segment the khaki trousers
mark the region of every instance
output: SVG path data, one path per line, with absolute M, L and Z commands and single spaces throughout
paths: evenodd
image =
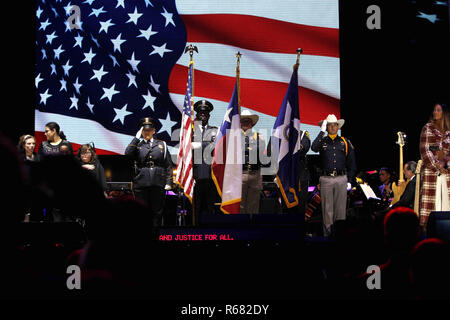
M 320 184 L 321 208 L 322 208 L 323 224 L 324 236 L 329 236 L 331 232 L 331 227 L 336 220 L 346 220 L 347 191 L 347 184 L 348 180 L 346 174 L 341 176 L 321 176 L 319 180 Z
M 247 214 L 259 214 L 260 194 L 262 187 L 262 178 L 259 170 L 257 171 L 243 172 L 242 179 L 242 193 L 241 200 L 240 213 Z

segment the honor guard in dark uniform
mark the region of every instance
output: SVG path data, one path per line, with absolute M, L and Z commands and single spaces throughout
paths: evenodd
M 210 113 L 213 109 L 212 103 L 206 100 L 199 100 L 194 105 L 194 109 L 196 116 L 194 123 L 193 152 L 194 155 L 193 174 L 195 180 L 194 195 L 194 204 L 195 224 L 199 226 L 200 214 L 211 214 L 215 212 L 214 202 L 219 202 L 219 196 L 211 175 L 211 166 L 215 141 L 218 129 L 217 127 L 208 125 Z
M 165 193 L 172 188 L 173 179 L 172 170 L 173 165 L 170 156 L 166 143 L 153 137 L 155 133 L 155 120 L 151 118 L 142 118 L 139 123 L 140 129 L 125 151 L 125 154 L 133 158 L 135 167 L 135 176 L 133 180 L 133 189 L 135 197 L 141 200 L 148 205 L 153 215 L 153 226 L 162 226 L 162 217 L 165 200 Z
M 259 116 L 251 114 L 249 110 L 243 110 L 240 116 L 243 140 L 242 144 L 243 148 L 244 161 L 242 175 L 242 191 L 240 213 L 247 214 L 258 214 L 259 212 L 260 199 L 262 187 L 261 165 L 260 154 L 264 152 L 265 148 L 265 142 L 263 137 L 259 133 L 252 130 L 254 126 L 259 121 Z
M 300 131 L 301 142 L 301 146 L 299 152 L 298 162 L 299 168 L 299 179 L 300 187 L 299 198 L 298 213 L 304 215 L 306 210 L 307 203 L 308 197 L 308 190 L 310 178 L 307 161 L 306 155 L 310 148 L 311 144 L 310 137 L 308 131 Z
M 338 136 L 338 131 L 343 125 L 345 121 L 344 119 L 337 120 L 336 115 L 330 114 L 325 121 L 320 121 L 321 131 L 313 143 L 311 149 L 315 152 L 319 152 L 322 169 L 321 175 L 319 180 L 320 186 L 320 191 L 323 219 L 323 224 L 324 236 L 329 236 L 331 232 L 331 227 L 336 220 L 346 220 L 347 190 L 350 184 L 354 184 L 356 167 L 354 147 L 348 139 Z M 325 131 L 329 134 L 324 138 Z

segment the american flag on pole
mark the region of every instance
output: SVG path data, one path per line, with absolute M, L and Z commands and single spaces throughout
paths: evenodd
M 254 130 L 262 130 L 268 142 L 282 100 L 287 90 L 292 71 L 292 62 L 296 60 L 296 48 L 302 48 L 302 70 L 299 80 L 299 95 L 302 102 L 300 118 L 302 122 L 302 130 L 307 130 L 313 138 L 321 131 L 317 123 L 329 114 L 340 115 L 340 70 L 339 47 L 339 0 L 334 0 L 200 0 L 181 0 L 176 2 L 177 10 L 186 27 L 187 41 L 198 47 L 199 53 L 196 63 L 196 98 L 209 100 L 215 106 L 209 121 L 211 125 L 220 126 L 229 101 L 229 92 L 234 87 L 235 53 L 240 51 L 244 59 L 240 67 L 241 106 L 260 116 Z M 189 59 L 185 54 L 176 63 L 172 71 L 169 81 L 170 96 L 176 105 L 182 105 L 184 94 L 183 80 L 187 71 Z
M 184 104 L 182 116 L 182 124 L 180 132 L 180 146 L 178 154 L 177 164 L 176 183 L 180 185 L 183 189 L 185 194 L 192 203 L 193 192 L 195 183 L 193 176 L 192 136 L 193 125 L 192 121 L 193 91 L 193 62 L 191 62 L 189 66 L 189 70 Z
M 197 46 L 199 53 L 196 63 L 196 97 L 211 101 L 214 105 L 209 124 L 219 126 L 228 106 L 229 94 L 234 85 L 235 52 L 240 51 L 246 59 L 241 68 L 241 105 L 261 117 L 254 130 L 265 129 L 270 132 L 275 121 L 279 104 L 286 91 L 296 48 L 303 48 L 299 94 L 302 100 L 301 120 L 303 128 L 313 135 L 319 131 L 318 121 L 331 113 L 339 117 L 340 81 L 339 68 L 339 19 L 338 0 L 238 0 L 135 0 L 37 0 L 36 5 L 35 133 L 38 145 L 43 136 L 45 123 L 52 121 L 58 122 L 76 151 L 77 145 L 94 141 L 99 154 L 122 154 L 136 133 L 138 120 L 143 117 L 151 117 L 159 120 L 157 138 L 164 140 L 172 147 L 177 146 L 186 89 L 185 84 L 190 60 L 183 52 L 187 42 Z M 79 29 L 72 28 L 74 11 L 76 5 L 79 9 Z M 178 154 L 173 148 L 169 148 L 172 154 Z

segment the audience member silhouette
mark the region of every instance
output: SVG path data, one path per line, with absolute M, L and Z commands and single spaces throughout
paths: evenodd
M 29 188 L 26 187 L 26 172 L 24 166 L 23 160 L 19 155 L 16 146 L 0 132 L 0 157 L 1 161 L 0 172 L 2 179 L 2 183 L 0 183 L 0 191 L 2 202 L 2 209 L 0 237 L 0 250 L 1 254 L 0 273 L 2 276 L 2 283 L 0 287 L 0 297 L 4 298 L 19 297 L 27 288 L 26 284 L 31 282 L 28 263 L 20 240 L 19 225 L 24 219 L 26 213 L 29 208 Z
M 57 155 L 45 157 L 40 163 L 41 189 L 47 196 L 47 201 L 46 208 L 57 208 L 52 211 L 53 216 L 51 220 L 55 222 L 72 221 L 77 218 L 84 219 L 96 214 L 101 209 L 104 202 L 104 197 L 102 188 L 92 174 L 82 168 L 77 160 L 72 155 Z M 51 214 L 47 211 L 47 215 Z
M 84 291 L 88 297 L 133 297 L 143 294 L 153 294 L 157 295 L 157 291 L 153 289 L 149 290 L 160 279 L 163 263 L 158 257 L 156 246 L 156 233 L 152 226 L 153 217 L 149 213 L 148 209 L 142 201 L 126 198 L 108 199 L 106 209 L 89 220 L 87 231 L 90 240 L 83 250 L 79 251 L 76 255 L 71 257 L 70 263 L 78 262 L 82 269 Z
M 411 253 L 415 245 L 420 239 L 420 235 L 419 220 L 416 214 L 412 209 L 404 207 L 397 207 L 389 212 L 385 217 L 384 222 L 384 241 L 388 258 L 386 262 L 378 267 L 380 268 L 381 289 L 377 289 L 369 290 L 366 282 L 370 274 L 364 273 L 357 277 L 356 283 L 349 284 L 357 286 L 352 288 L 350 294 L 353 297 L 392 299 L 413 299 L 412 288 L 409 277 L 409 270 L 411 259 Z
M 423 240 L 416 245 L 412 253 L 410 273 L 410 277 L 414 291 L 415 298 L 420 299 L 450 299 L 450 252 L 448 243 L 445 243 L 441 240 L 433 238 Z

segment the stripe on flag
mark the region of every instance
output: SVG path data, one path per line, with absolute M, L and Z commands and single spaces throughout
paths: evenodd
M 192 200 L 195 182 L 193 178 L 192 138 L 192 112 L 193 100 L 192 96 L 193 88 L 193 61 L 189 65 L 189 70 L 188 75 L 186 92 L 184 102 L 184 106 L 182 114 L 182 124 L 180 132 L 180 146 L 178 154 L 177 163 L 176 183 L 182 187 L 186 196 L 187 196 L 192 204 Z

